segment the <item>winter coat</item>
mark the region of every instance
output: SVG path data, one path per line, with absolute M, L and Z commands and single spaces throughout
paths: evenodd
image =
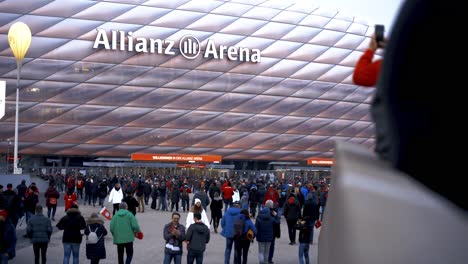
M 212 200 L 214 199 L 214 195 L 216 192 L 221 195 L 221 190 L 216 184 L 212 184 L 209 189 L 209 195 Z
M 262 204 L 265 205 L 266 201 L 268 200 L 272 200 L 276 207 L 278 204 L 279 196 L 275 189 L 273 187 L 269 187 L 268 191 L 265 194 Z
M 35 208 L 39 201 L 38 195 L 37 195 L 34 193 L 30 193 L 26 198 L 24 202 L 24 208 L 25 212 L 29 212 L 33 213 L 35 212 Z
M 120 244 L 129 243 L 134 241 L 134 232 L 140 232 L 140 228 L 138 223 L 134 215 L 130 211 L 123 209 L 121 209 L 116 212 L 110 223 L 110 230 L 113 236 L 113 240 L 114 244 Z
M 234 224 L 236 220 L 240 218 L 240 209 L 235 207 L 230 207 L 225 213 L 221 221 L 221 225 L 222 229 L 221 235 L 227 238 L 233 238 L 234 236 Z
M 9 257 L 8 259 L 13 259 L 16 255 L 16 240 L 17 242 L 16 232 L 15 228 L 9 219 L 3 220 L 5 219 L 1 220 L 0 221 L 0 254 L 3 254 L 8 253 Z
M 49 207 L 56 206 L 58 202 L 57 200 L 59 199 L 60 195 L 56 188 L 54 187 L 49 187 L 45 193 L 46 202 L 46 206 Z M 57 199 L 56 200 L 56 204 L 54 205 L 50 203 L 50 199 L 53 198 Z
M 171 202 L 174 203 L 178 203 L 180 199 L 180 191 L 178 187 L 175 186 L 171 189 L 170 194 Z
M 297 221 L 300 217 L 301 219 L 301 207 L 297 201 L 293 201 L 295 202 L 291 204 L 289 204 L 287 200 L 286 203 L 284 206 L 283 214 L 286 219 L 291 221 L 293 220 Z
M 65 210 L 66 212 L 77 199 L 77 197 L 76 193 L 72 193 L 71 195 L 67 194 L 64 196 L 65 204 Z
M 98 196 L 99 198 L 104 199 L 107 195 L 108 191 L 106 182 L 102 182 L 99 184 L 98 191 Z
M 105 259 L 106 257 L 105 240 L 104 238 L 108 233 L 106 229 L 102 223 L 102 219 L 101 221 L 97 221 L 93 219 L 92 223 L 88 221 L 88 225 L 85 230 L 85 234 L 87 237 L 90 233 L 92 231 L 96 232 L 97 235 L 99 239 L 97 243 L 95 244 L 86 244 L 86 257 L 91 260 L 96 259 Z
M 41 213 L 37 214 L 37 213 L 31 217 L 27 225 L 27 234 L 30 239 L 31 239 L 31 243 L 44 243 L 44 242 L 48 243 L 53 230 L 52 228 L 51 221 Z
M 274 236 L 273 227 L 275 221 L 280 222 L 271 215 L 270 210 L 269 208 L 263 208 L 258 215 L 257 219 L 256 220 L 255 225 L 257 229 L 257 241 L 260 242 L 269 242 L 273 241 Z
M 220 197 L 218 198 L 214 198 L 211 203 L 210 207 L 211 211 L 211 216 L 212 218 L 216 217 L 220 218 L 222 217 L 222 213 L 223 203 L 222 199 Z
M 203 253 L 204 252 L 206 248 L 206 244 L 209 242 L 210 238 L 210 231 L 208 227 L 202 222 L 197 222 L 193 224 L 187 229 L 186 236 L 186 240 L 188 241 L 188 245 L 187 247 L 189 252 L 199 253 Z
M 307 221 L 311 221 L 315 222 L 319 217 L 319 206 L 314 200 L 310 199 L 311 200 L 306 200 L 303 210 L 303 217 L 302 215 L 303 220 Z
M 120 204 L 122 200 L 124 197 L 122 190 L 122 188 L 121 188 L 118 190 L 117 190 L 114 188 L 113 188 L 109 196 L 108 201 L 113 204 Z
M 186 228 L 188 229 L 191 225 L 195 223 L 194 219 L 194 215 L 193 210 L 190 210 L 187 216 L 186 221 Z M 205 224 L 208 228 L 209 230 L 210 226 L 210 223 L 207 217 L 206 211 L 204 209 L 201 213 L 202 217 L 201 222 Z
M 165 249 L 165 253 L 177 255 L 181 255 L 183 252 L 183 246 L 182 242 L 184 241 L 186 236 L 185 232 L 185 228 L 184 226 L 179 224 L 176 229 L 180 232 L 179 236 L 177 236 L 173 235 L 171 231 L 174 229 L 172 222 L 164 226 L 163 235 L 166 242 Z
M 300 231 L 299 234 L 299 243 L 305 243 L 307 244 L 311 242 L 310 240 L 311 230 L 312 227 L 311 227 L 309 222 L 307 220 L 305 224 L 297 224 L 293 227 L 296 229 Z
M 82 237 L 81 230 L 86 229 L 86 224 L 85 220 L 77 208 L 71 208 L 67 210 L 67 211 L 65 216 L 60 219 L 56 226 L 60 230 L 64 230 L 63 234 L 62 243 L 76 243 L 80 244 L 82 241 Z
M 127 210 L 129 211 L 134 215 L 136 215 L 136 209 L 139 205 L 138 201 L 132 196 L 127 196 L 121 201 L 127 203 Z

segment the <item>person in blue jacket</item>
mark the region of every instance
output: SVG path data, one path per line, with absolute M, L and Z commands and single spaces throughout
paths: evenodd
M 242 236 L 236 241 L 236 254 L 238 262 L 237 263 L 247 264 L 249 247 L 254 238 L 256 237 L 257 233 L 257 229 L 254 224 L 250 218 L 249 210 L 247 209 L 243 209 L 240 213 L 240 217 L 244 222 L 244 228 Z M 253 237 L 248 237 L 248 233 L 249 229 L 253 231 Z

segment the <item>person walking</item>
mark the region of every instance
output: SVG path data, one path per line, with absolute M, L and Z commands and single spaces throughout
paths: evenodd
M 264 207 L 259 213 L 256 219 L 255 225 L 257 229 L 258 255 L 260 264 L 265 264 L 269 262 L 267 262 L 270 246 L 270 245 L 274 237 L 274 228 L 273 226 L 275 222 L 278 222 L 278 219 L 276 219 L 271 215 L 270 208 Z
M 30 191 L 28 192 L 27 190 L 26 198 L 24 202 L 24 208 L 26 216 L 26 223 L 29 222 L 30 218 L 35 212 L 35 208 L 36 206 L 39 202 L 39 198 L 37 192 L 35 192 L 33 186 L 30 186 L 28 190 Z
M 125 202 L 127 205 L 127 210 L 131 212 L 134 215 L 136 215 L 136 210 L 139 205 L 139 203 L 133 196 L 131 190 L 127 189 L 125 198 L 122 199 L 122 202 Z
M 136 189 L 136 193 L 138 205 L 138 212 L 144 213 L 145 209 L 145 202 L 144 198 L 145 194 L 145 183 L 141 177 L 141 175 L 138 180 L 138 181 Z
M 98 193 L 97 193 L 99 200 L 99 206 L 101 206 L 101 208 L 104 204 L 104 200 L 107 196 L 108 192 L 107 182 L 106 179 L 104 179 L 99 183 L 98 188 Z
M 187 264 L 193 264 L 196 259 L 196 264 L 203 264 L 203 255 L 206 248 L 206 244 L 209 243 L 210 237 L 210 231 L 208 227 L 203 223 L 202 219 L 202 215 L 198 212 L 193 214 L 194 223 L 187 229 L 186 238 L 188 242 L 187 249 L 188 249 L 187 258 Z
M 186 236 L 185 231 L 185 227 L 179 223 L 180 219 L 180 214 L 175 211 L 172 215 L 172 220 L 170 223 L 166 224 L 163 231 L 163 235 L 166 242 L 165 249 L 164 264 L 170 264 L 174 259 L 174 264 L 181 264 L 181 259 L 183 251 L 183 242 Z
M 9 260 L 12 260 L 16 255 L 16 242 L 17 240 L 15 228 L 12 223 L 8 216 L 7 211 L 0 207 L 0 264 L 7 264 Z
M 256 229 L 255 225 L 250 218 L 249 210 L 247 209 L 242 209 L 241 212 L 241 217 L 244 222 L 244 230 L 242 231 L 242 235 L 241 237 L 237 239 L 236 248 L 236 253 L 238 262 L 235 264 L 247 264 L 248 260 L 248 253 L 250 245 L 257 233 L 257 229 Z M 249 235 L 254 234 L 251 236 Z
M 70 209 L 73 204 L 76 204 L 77 198 L 77 194 L 69 188 L 67 191 L 67 195 L 66 193 L 64 197 L 65 205 L 65 212 L 69 209 Z
M 124 251 L 126 251 L 127 256 L 126 259 L 125 264 L 130 264 L 132 260 L 133 254 L 133 242 L 135 237 L 135 233 L 141 232 L 139 225 L 134 215 L 129 211 L 126 203 L 122 201 L 119 205 L 119 209 L 115 215 L 112 219 L 110 223 L 110 230 L 113 236 L 113 242 L 117 245 L 118 257 L 118 263 L 123 264 Z
M 31 216 L 31 217 L 27 225 L 27 236 L 30 238 L 33 245 L 35 264 L 40 264 L 39 260 L 42 259 L 42 264 L 45 264 L 47 259 L 46 257 L 47 253 L 48 244 L 53 231 L 50 219 L 43 215 L 43 207 L 40 205 L 36 205 L 35 211 L 35 215 Z
M 296 223 L 295 228 L 299 230 L 299 249 L 298 253 L 299 259 L 299 264 L 304 264 L 304 260 L 305 260 L 305 264 L 309 264 L 310 263 L 309 256 L 309 251 L 310 245 L 309 245 L 311 241 L 310 239 L 311 235 L 311 228 L 313 229 L 313 225 L 312 228 L 309 221 L 299 220 L 297 224 Z
M 226 238 L 226 242 L 224 258 L 224 264 L 230 264 L 230 258 L 233 245 L 234 245 L 234 249 L 236 243 L 234 239 L 234 224 L 236 220 L 240 219 L 240 212 L 241 212 L 239 203 L 234 203 L 234 206 L 230 207 L 225 213 L 221 221 L 222 230 L 221 235 Z M 237 256 L 238 255 L 234 254 L 234 263 L 238 263 Z
M 20 199 L 19 197 L 13 189 L 13 185 L 10 183 L 7 184 L 7 188 L 8 189 L 3 192 L 3 196 L 5 201 L 5 208 L 8 214 L 9 218 L 14 226 L 16 227 L 19 219 L 18 216 L 19 215 Z
M 288 198 L 286 205 L 284 207 L 284 216 L 287 222 L 288 230 L 289 237 L 290 241 L 289 245 L 295 245 L 296 243 L 296 231 L 295 226 L 297 222 L 301 217 L 301 207 L 296 199 L 294 195 L 293 195 Z
M 113 214 L 114 216 L 119 209 L 119 206 L 122 201 L 123 197 L 124 198 L 120 183 L 116 183 L 109 195 L 108 201 L 113 204 Z
M 220 220 L 222 217 L 223 200 L 218 192 L 215 192 L 213 198 L 213 199 L 210 205 L 211 215 L 211 221 L 213 222 L 214 230 L 215 233 L 218 233 L 217 229 L 218 229 L 220 221 Z
M 108 234 L 107 230 L 104 225 L 104 221 L 98 217 L 97 213 L 92 213 L 90 217 L 87 221 L 87 226 L 85 230 L 85 235 L 87 236 L 86 251 L 86 255 L 87 259 L 89 259 L 91 264 L 98 264 L 101 259 L 106 259 L 106 253 L 104 237 Z M 97 241 L 91 241 L 91 233 L 95 233 L 95 237 L 97 237 Z
M 46 190 L 45 195 L 44 195 L 46 199 L 47 213 L 48 218 L 53 220 L 51 221 L 55 221 L 55 215 L 57 206 L 57 202 L 60 196 L 60 195 L 55 186 L 56 185 L 50 184 L 48 189 Z
M 204 224 L 210 229 L 210 224 L 205 210 L 202 206 L 202 204 L 200 200 L 199 199 L 195 199 L 195 203 L 190 209 L 186 219 L 186 226 L 184 226 L 188 229 L 190 226 L 191 225 L 195 223 L 194 218 L 194 214 L 196 213 L 200 213 L 202 218 L 201 219 Z
M 73 264 L 79 264 L 79 253 L 80 245 L 82 241 L 82 237 L 81 230 L 84 230 L 86 228 L 86 224 L 85 220 L 82 215 L 77 204 L 72 204 L 70 208 L 67 211 L 65 216 L 60 219 L 56 226 L 60 230 L 64 230 L 62 239 L 64 250 L 64 257 L 63 264 L 69 264 L 70 255 L 73 254 Z

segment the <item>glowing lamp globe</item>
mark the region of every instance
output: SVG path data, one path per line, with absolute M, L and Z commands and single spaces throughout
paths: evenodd
M 22 61 L 30 46 L 31 42 L 31 32 L 29 28 L 25 23 L 21 22 L 15 22 L 10 28 L 8 34 L 8 41 L 15 58 L 19 61 Z

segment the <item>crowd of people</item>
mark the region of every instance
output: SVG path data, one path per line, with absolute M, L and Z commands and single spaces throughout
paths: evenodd
M 163 235 L 165 242 L 164 263 L 181 263 L 183 248 L 187 248 L 187 263 L 202 263 L 206 245 L 210 240 L 211 225 L 215 234 L 219 232 L 226 240 L 224 263 L 230 263 L 232 250 L 234 263 L 247 263 L 251 242 L 257 241 L 259 263 L 274 263 L 275 240 L 281 238 L 281 216 L 286 220 L 290 245 L 298 244 L 299 263 L 309 263 L 309 245 L 313 242 L 314 226 L 324 213 L 328 196 L 328 185 L 324 180 L 308 181 L 299 177 L 288 180 L 267 181 L 263 179 L 246 179 L 192 178 L 160 176 L 141 177 L 141 175 L 116 177 L 96 177 L 52 175 L 47 177 L 49 182 L 49 188 L 42 195 L 34 182 L 27 186 L 25 180 L 14 189 L 11 183 L 7 185 L 7 190 L 0 190 L 0 230 L 2 238 L 0 244 L 1 264 L 15 257 L 16 237 L 16 227 L 25 220 L 27 225 L 25 237 L 30 239 L 33 246 L 35 263 L 46 263 L 48 243 L 52 234 L 57 206 L 63 192 L 65 214 L 55 225 L 58 230 L 63 230 L 62 240 L 64 252 L 63 263 L 68 263 L 73 255 L 73 263 L 79 263 L 79 251 L 84 235 L 86 236 L 86 257 L 94 264 L 107 257 L 103 238 L 109 234 L 103 222 L 95 212 L 87 220 L 81 215 L 79 204 L 102 207 L 112 204 L 112 219 L 110 223 L 110 233 L 117 248 L 118 256 L 118 263 L 132 263 L 134 239 L 144 237 L 135 214 L 144 212 L 149 203 L 151 209 L 157 211 L 172 211 L 171 222 L 164 227 Z M 181 224 L 179 209 L 183 212 L 188 212 L 185 225 Z M 45 198 L 44 204 L 47 209 L 47 217 L 43 212 L 43 207 L 39 201 L 40 194 Z M 295 238 L 299 229 L 299 238 Z

